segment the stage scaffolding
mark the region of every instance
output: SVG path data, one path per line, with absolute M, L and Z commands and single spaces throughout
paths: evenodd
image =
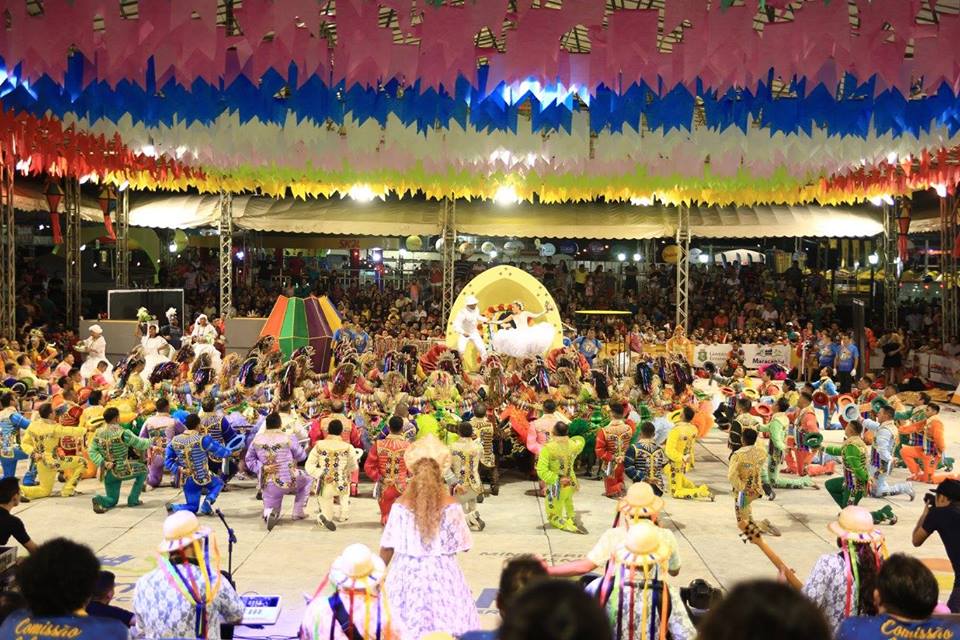
M 14 208 L 14 184 L 15 162 L 11 155 L 5 154 L 0 161 L 0 172 L 2 172 L 2 183 L 0 187 L 2 194 L 0 227 L 2 231 L 2 252 L 0 252 L 0 268 L 3 272 L 2 277 L 2 291 L 0 295 L 0 332 L 4 338 L 15 339 L 16 325 L 15 313 L 16 295 L 15 251 L 16 239 L 16 232 Z
M 129 267 L 130 263 L 129 238 L 129 188 L 125 188 L 117 194 L 116 225 L 116 284 L 118 289 L 126 289 L 130 287 Z
M 954 194 L 940 199 L 940 268 L 942 287 L 942 339 L 944 344 L 958 334 L 958 294 L 956 278 L 957 259 L 954 255 L 954 250 L 957 234 L 957 211 L 958 199 Z
M 76 177 L 67 177 L 65 181 L 64 214 L 66 229 L 65 239 L 66 287 L 66 313 L 67 327 L 77 330 L 79 326 L 81 303 L 81 228 L 80 205 L 80 186 Z
M 442 212 L 442 269 L 443 273 L 442 288 L 441 316 L 445 327 L 451 309 L 453 305 L 455 295 L 454 288 L 456 245 L 457 241 L 456 232 L 456 199 L 444 198 Z
M 678 214 L 678 222 L 676 234 L 677 257 L 676 286 L 676 325 L 687 331 L 689 304 L 688 305 L 689 291 L 689 248 L 691 236 L 689 226 L 690 214 L 688 205 L 681 205 L 677 208 Z
M 902 199 L 898 198 L 893 206 L 883 204 L 883 220 L 884 230 L 881 240 L 881 253 L 883 280 L 883 327 L 887 330 L 896 328 L 898 320 L 898 305 L 899 289 L 897 268 L 898 248 L 898 216 L 904 206 Z
M 232 253 L 233 219 L 232 194 L 221 191 L 219 201 L 219 274 L 220 296 L 220 315 L 224 320 L 233 316 L 232 292 Z

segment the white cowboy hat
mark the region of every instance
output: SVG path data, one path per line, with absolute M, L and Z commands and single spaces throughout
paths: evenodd
M 358 591 L 373 591 L 378 588 L 386 572 L 385 564 L 379 556 L 372 553 L 366 545 L 356 543 L 345 548 L 341 554 L 333 563 L 330 570 L 330 580 L 338 589 Z
M 103 331 L 100 325 L 96 324 L 89 326 L 89 332 L 92 333 L 102 334 L 104 332 Z
M 468 295 L 465 301 L 465 305 L 468 306 L 475 306 L 479 304 L 479 302 L 475 295 Z
M 625 497 L 620 502 L 618 506 L 619 512 L 626 517 L 632 519 L 647 517 L 658 514 L 664 506 L 664 500 L 660 497 L 656 496 L 651 485 L 646 482 L 637 482 L 630 486 Z
M 649 521 L 642 521 L 630 527 L 623 545 L 619 547 L 615 553 L 616 560 L 622 565 L 637 567 L 661 565 L 670 557 L 670 550 L 661 537 L 658 526 Z
M 871 513 L 865 508 L 851 505 L 846 507 L 841 511 L 837 520 L 827 525 L 828 530 L 840 539 L 845 541 L 850 540 L 861 543 L 871 542 L 880 544 L 884 539 L 884 535 L 876 528 Z
M 177 511 L 167 517 L 163 526 L 163 533 L 164 539 L 157 548 L 162 553 L 170 553 L 188 547 L 195 541 L 207 538 L 211 533 L 211 529 L 205 526 L 201 526 L 196 515 L 189 511 Z
M 451 453 L 448 447 L 441 442 L 433 433 L 428 435 L 416 441 L 408 448 L 404 454 L 404 461 L 407 469 L 412 470 L 413 466 L 419 461 L 425 458 L 429 458 L 437 462 L 440 468 L 441 474 L 445 473 L 451 466 Z

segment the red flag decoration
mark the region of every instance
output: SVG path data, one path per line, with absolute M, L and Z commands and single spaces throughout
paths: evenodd
M 911 219 L 910 204 L 904 199 L 901 205 L 900 212 L 897 219 L 898 227 L 898 254 L 902 264 L 907 261 L 908 243 L 908 236 Z
M 58 210 L 59 204 L 63 196 L 63 191 L 58 182 L 52 179 L 47 182 L 45 194 L 50 214 L 50 220 L 54 244 L 61 244 L 63 240 L 62 235 Z
M 106 186 L 101 192 L 98 198 L 99 205 L 103 214 L 104 224 L 107 234 L 110 239 L 116 240 L 116 235 L 113 228 L 111 215 L 113 210 L 115 210 L 117 201 L 115 193 L 112 186 Z

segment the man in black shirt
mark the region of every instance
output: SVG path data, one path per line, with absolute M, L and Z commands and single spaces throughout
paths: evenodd
M 0 480 L 0 545 L 7 545 L 11 536 L 31 553 L 35 553 L 37 546 L 28 535 L 22 521 L 11 513 L 11 510 L 20 504 L 20 490 L 19 481 L 14 477 L 8 477 Z
M 925 507 L 913 531 L 912 540 L 915 547 L 920 547 L 932 533 L 939 533 L 955 575 L 953 590 L 947 603 L 951 612 L 960 614 L 960 584 L 955 577 L 960 566 L 960 480 L 947 479 L 938 484 L 932 506 L 928 496 L 924 496 Z
M 134 614 L 122 608 L 111 605 L 110 603 L 114 596 L 115 582 L 115 574 L 109 571 L 101 570 L 95 584 L 93 594 L 89 603 L 86 607 L 87 615 L 116 619 L 128 627 L 132 625 Z

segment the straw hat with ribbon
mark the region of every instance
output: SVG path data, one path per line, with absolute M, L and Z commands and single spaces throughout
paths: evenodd
M 379 556 L 372 553 L 367 546 L 357 543 L 346 547 L 341 554 L 333 563 L 330 570 L 330 581 L 337 589 L 370 592 L 374 592 L 381 584 L 386 572 L 385 564 Z
M 183 598 L 197 608 L 195 627 L 196 638 L 207 637 L 210 609 L 220 588 L 222 577 L 219 562 L 220 558 L 215 539 L 211 535 L 211 529 L 200 524 L 195 514 L 186 510 L 175 512 L 167 517 L 163 526 L 163 539 L 158 546 L 159 553 L 158 568 L 165 573 L 170 583 L 179 591 Z M 193 562 L 187 562 L 187 549 L 192 550 L 200 576 L 199 581 L 194 575 Z M 178 562 L 172 562 L 170 558 L 178 558 Z
M 601 586 L 601 601 L 606 602 L 613 598 L 617 604 L 617 627 L 615 637 L 621 637 L 624 625 L 631 630 L 638 629 L 642 637 L 663 640 L 667 638 L 667 624 L 669 616 L 669 590 L 662 578 L 666 575 L 666 567 L 670 554 L 670 549 L 661 536 L 659 528 L 651 521 L 640 521 L 629 528 L 624 542 L 614 553 Z M 636 628 L 636 612 L 638 605 L 640 609 L 640 624 Z M 648 599 L 647 590 L 653 590 Z M 660 598 L 655 596 L 659 588 Z M 683 606 L 678 602 L 674 606 Z
M 884 536 L 875 526 L 871 513 L 863 507 L 850 505 L 842 510 L 837 520 L 827 525 L 828 530 L 836 536 L 840 542 L 845 567 L 844 576 L 846 585 L 845 616 L 854 615 L 853 608 L 854 594 L 860 591 L 858 547 L 854 545 L 867 545 L 871 549 L 875 566 L 878 571 L 887 554 Z
M 618 505 L 618 513 L 632 524 L 642 519 L 655 517 L 663 508 L 664 500 L 655 494 L 651 485 L 646 482 L 636 482 L 629 487 L 625 497 L 621 499 Z

